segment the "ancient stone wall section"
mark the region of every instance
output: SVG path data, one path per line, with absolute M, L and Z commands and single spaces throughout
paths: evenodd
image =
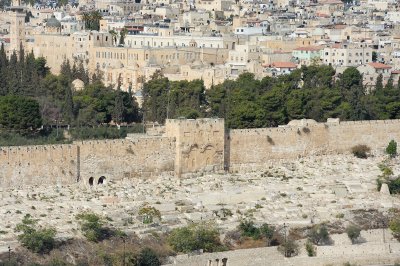
M 373 150 L 383 150 L 392 138 L 400 143 L 400 120 L 341 122 L 336 119 L 330 119 L 325 123 L 317 123 L 312 120 L 301 120 L 291 121 L 289 125 L 276 128 L 246 129 L 225 131 L 223 119 L 206 119 L 188 120 L 179 119 L 166 121 L 166 133 L 162 136 L 139 134 L 130 134 L 128 138 L 123 140 L 98 140 L 74 142 L 73 144 L 11 147 L 0 147 L 0 188 L 47 184 L 64 185 L 79 182 L 83 184 L 94 184 L 115 179 L 155 176 L 163 172 L 174 173 L 179 176 L 183 174 L 207 171 L 217 171 L 224 168 L 233 171 L 240 170 L 244 171 L 262 169 L 271 159 L 294 158 L 311 155 L 349 152 L 352 147 L 358 144 L 366 144 Z
M 212 118 L 210 119 L 168 119 L 166 122 L 166 136 L 176 138 L 175 171 L 176 175 L 181 176 L 182 174 L 203 171 L 215 171 L 223 169 L 224 161 L 224 144 L 225 134 L 224 119 Z
M 307 120 L 298 120 L 286 126 L 275 128 L 248 129 L 232 130 L 228 131 L 227 140 L 229 144 L 229 164 L 231 172 L 239 169 L 247 170 L 251 169 L 255 170 L 263 166 L 270 159 L 295 158 L 312 155 L 349 152 L 354 145 L 361 144 L 367 145 L 373 150 L 383 150 L 387 145 L 391 139 L 400 141 L 400 120 L 389 120 L 355 121 L 341 122 L 337 120 L 330 120 L 326 123 L 317 123 Z
M 9 187 L 18 187 L 22 186 L 47 184 L 64 185 L 76 182 L 77 176 L 77 147 L 74 145 L 39 145 L 37 146 L 0 147 L 0 188 Z
M 156 137 L 150 137 L 142 135 L 134 138 L 123 140 L 98 140 L 78 142 L 68 145 L 45 145 L 10 147 L 0 147 L 0 188 L 47 184 L 52 185 L 66 185 L 78 182 L 88 185 L 90 177 L 93 177 L 93 184 L 97 184 L 101 177 L 107 181 L 115 179 L 132 178 L 140 176 L 147 177 L 164 172 L 174 172 L 175 142 L 174 138 Z
M 88 185 L 90 177 L 93 177 L 94 183 L 98 183 L 100 177 L 104 177 L 107 180 L 155 176 L 162 172 L 174 172 L 175 146 L 175 140 L 172 138 L 162 137 L 142 136 L 132 137 L 132 134 L 130 139 L 106 140 L 99 141 L 95 140 L 91 141 L 77 142 L 73 143 L 80 147 L 80 161 L 81 167 L 80 172 L 80 176 L 84 183 Z

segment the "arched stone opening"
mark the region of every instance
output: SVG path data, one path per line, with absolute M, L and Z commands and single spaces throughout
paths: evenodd
M 104 184 L 106 183 L 106 179 L 105 176 L 101 176 L 98 180 L 98 183 L 99 185 Z
M 227 266 L 227 261 L 228 259 L 227 258 L 223 258 L 222 261 L 222 266 Z
M 91 177 L 89 179 L 89 185 L 92 186 L 93 186 L 94 179 L 95 178 Z

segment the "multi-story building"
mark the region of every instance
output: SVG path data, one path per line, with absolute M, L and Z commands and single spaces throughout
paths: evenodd
M 343 67 L 358 66 L 363 64 L 372 62 L 372 48 L 368 47 L 367 43 L 337 43 L 324 48 L 321 55 L 322 63 L 327 65 L 331 65 L 335 67 Z
M 299 47 L 293 50 L 292 54 L 293 58 L 298 64 L 303 65 L 309 65 L 313 63 L 320 63 L 321 59 L 321 55 L 323 51 L 324 48 L 321 46 L 308 46 L 306 47 Z
M 376 82 L 379 75 L 382 74 L 383 80 L 383 84 L 386 84 L 389 79 L 391 75 L 391 73 L 392 67 L 388 65 L 376 62 L 369 62 L 371 63 L 364 64 L 358 67 L 357 68 L 363 76 L 363 83 L 366 88 L 367 92 L 368 92 L 375 88 Z

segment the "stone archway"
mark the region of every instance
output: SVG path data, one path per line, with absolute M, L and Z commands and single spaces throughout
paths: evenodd
M 94 180 L 94 178 L 92 177 L 90 177 L 88 182 L 90 186 L 93 186 Z
M 106 183 L 106 177 L 105 176 L 101 176 L 98 180 L 98 185 L 101 185 Z

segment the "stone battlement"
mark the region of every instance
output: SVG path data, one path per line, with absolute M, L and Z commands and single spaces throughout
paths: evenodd
M 8 187 L 41 184 L 69 184 L 77 182 L 89 185 L 89 179 L 93 180 L 102 177 L 109 179 L 119 179 L 151 176 L 166 172 L 175 172 L 176 176 L 206 171 L 263 169 L 264 165 L 271 159 L 296 158 L 311 155 L 348 152 L 356 144 L 366 144 L 374 150 L 383 149 L 391 139 L 400 140 L 400 120 L 342 121 L 338 119 L 328 119 L 326 123 L 319 123 L 309 119 L 291 121 L 288 125 L 275 128 L 265 128 L 225 130 L 223 119 L 212 118 L 210 119 L 167 119 L 165 129 L 158 134 L 129 134 L 126 139 L 76 141 L 71 144 L 9 147 L 0 147 L 0 187 Z

